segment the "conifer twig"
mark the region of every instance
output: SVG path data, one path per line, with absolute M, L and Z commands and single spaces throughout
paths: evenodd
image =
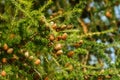
M 83 38 L 89 36 L 97 35 L 104 34 L 111 32 L 112 32 L 116 31 L 113 29 L 109 29 L 111 30 L 108 30 L 100 32 L 95 32 L 84 34 L 80 36 L 79 37 L 79 38 Z
M 84 31 L 85 35 L 88 31 L 88 29 L 86 25 L 81 19 L 77 18 L 78 21 L 81 25 L 83 29 L 83 33 Z
M 52 3 L 52 0 L 49 0 L 46 4 L 39 9 L 39 13 L 40 13 L 44 10 L 46 10 L 44 9 Z
M 68 11 L 66 12 L 53 18 L 47 21 L 50 22 L 59 18 L 69 14 L 70 12 L 71 14 L 77 12 L 81 12 L 83 10 L 78 10 L 74 9 L 70 11 Z
M 30 12 L 28 12 L 21 8 L 23 7 L 19 6 L 21 5 L 19 4 L 14 0 L 12 0 L 12 3 L 21 11 L 25 14 L 25 16 L 29 17 L 34 24 L 34 21 L 30 14 L 28 13 Z
M 34 68 L 34 70 L 39 76 L 40 77 L 41 77 L 40 73 Z
M 60 64 L 58 63 L 54 57 L 52 57 L 52 58 L 57 65 L 60 66 Z

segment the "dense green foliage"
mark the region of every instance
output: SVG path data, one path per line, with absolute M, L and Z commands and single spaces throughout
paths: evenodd
M 36 0 L 0 0 L 0 71 L 1 75 L 0 76 L 0 80 L 111 80 L 119 80 L 120 76 L 120 68 L 119 70 L 120 63 L 119 56 L 120 50 L 119 43 L 120 45 L 119 36 L 120 36 L 119 31 L 120 21 L 115 17 L 114 6 L 120 3 L 115 0 L 111 1 L 107 0 L 94 0 L 94 1 L 95 5 L 94 7 L 90 7 L 89 5 L 93 0 Z M 113 58 L 109 56 L 113 53 L 111 52 L 110 48 L 114 49 L 115 55 L 114 59 L 116 59 L 114 63 L 111 62 Z M 89 63 L 93 58 L 90 57 L 94 55 L 96 58 L 93 64 Z M 101 15 L 106 15 L 107 21 L 101 20 Z M 90 22 L 85 22 L 84 19 L 88 17 L 90 20 Z M 99 39 L 102 42 L 98 42 Z M 106 43 L 110 43 L 107 46 Z M 104 2 L 104 5 L 101 3 Z M 107 67 L 104 66 L 107 65 Z

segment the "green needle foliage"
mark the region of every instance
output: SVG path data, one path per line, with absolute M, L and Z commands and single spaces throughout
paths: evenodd
M 119 43 L 120 45 L 119 36 L 120 36 L 119 31 L 119 20 L 116 19 L 113 8 L 117 4 L 116 0 L 112 1 L 106 0 L 0 0 L 0 80 L 119 80 L 120 76 L 120 68 L 119 70 L 120 62 L 119 57 L 120 50 Z M 111 63 L 112 59 L 109 54 L 111 54 L 110 48 L 113 48 L 115 51 L 115 62 Z M 99 14 L 102 14 L 106 16 L 108 20 L 108 23 L 101 20 Z M 86 18 L 86 14 L 90 19 L 90 23 L 85 23 L 83 18 Z M 93 58 L 90 57 L 94 55 L 95 59 L 93 64 L 89 63 Z M 96 7 L 90 7 L 89 4 L 94 2 Z M 103 3 L 104 1 L 104 6 L 99 6 Z M 101 43 L 96 42 L 101 39 Z M 105 42 L 111 43 L 106 45 Z

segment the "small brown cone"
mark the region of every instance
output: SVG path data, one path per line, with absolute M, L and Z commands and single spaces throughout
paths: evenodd
M 59 44 L 56 44 L 54 48 L 55 50 L 59 50 L 62 49 L 62 44 L 58 43 Z
M 3 46 L 4 51 L 5 50 L 8 50 L 8 45 L 5 43 Z
M 71 52 L 68 52 L 67 56 L 70 57 L 72 57 L 74 55 L 74 51 L 69 51 Z
M 1 72 L 1 76 L 5 77 L 6 76 L 6 72 L 4 70 Z
M 67 33 L 64 33 L 62 36 L 62 40 L 66 40 L 67 36 L 68 36 Z
M 36 59 L 34 63 L 35 65 L 39 65 L 41 63 L 40 59 Z
M 13 52 L 13 48 L 9 48 L 7 51 L 8 54 L 12 54 Z
M 56 52 L 56 56 L 57 54 L 58 56 L 62 54 L 63 54 L 63 50 L 59 50 Z
M 2 63 L 7 63 L 7 58 L 2 58 L 1 62 L 2 60 Z
M 51 34 L 49 37 L 50 42 L 51 41 L 54 41 L 55 39 L 54 35 Z

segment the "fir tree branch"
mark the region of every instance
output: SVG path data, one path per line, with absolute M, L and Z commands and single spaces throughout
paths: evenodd
M 34 20 L 29 13 L 31 12 L 28 12 L 23 9 L 22 8 L 19 3 L 18 3 L 14 0 L 10 0 L 12 1 L 12 5 L 13 4 L 21 11 L 26 15 L 24 16 L 26 16 L 31 19 L 32 23 L 34 23 Z
M 73 10 L 65 12 L 64 13 L 53 18 L 47 21 L 50 22 L 57 19 L 66 15 L 75 13 L 76 12 L 82 12 L 82 10 L 80 9 L 73 9 Z
M 52 5 L 52 0 L 49 0 L 48 2 L 39 9 L 39 13 L 43 13 L 41 12 L 44 11 L 46 7 L 48 7 L 51 3 Z
M 98 35 L 105 34 L 111 32 L 115 32 L 115 29 L 111 29 L 109 30 L 108 30 L 100 32 L 95 32 L 84 34 L 80 36 L 78 37 L 80 38 L 84 38 L 89 36 Z

